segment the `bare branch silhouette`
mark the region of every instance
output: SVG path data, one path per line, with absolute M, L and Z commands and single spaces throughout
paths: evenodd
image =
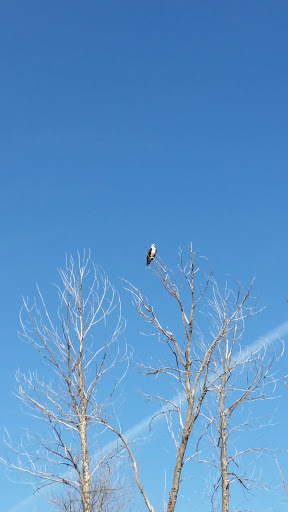
M 121 302 L 118 294 L 103 271 L 94 265 L 90 258 L 84 254 L 82 259 L 79 254 L 77 260 L 67 257 L 65 268 L 59 271 L 61 283 L 57 288 L 59 303 L 58 311 L 54 315 L 49 311 L 43 295 L 38 287 L 39 306 L 35 300 L 31 305 L 27 299 L 23 299 L 23 306 L 20 317 L 22 340 L 33 347 L 45 361 L 49 370 L 44 377 L 40 377 L 36 371 L 25 373 L 18 371 L 16 375 L 19 399 L 41 423 L 40 431 L 27 431 L 21 440 L 20 446 L 15 447 L 8 436 L 5 443 L 9 449 L 6 460 L 2 460 L 8 468 L 17 470 L 29 477 L 28 481 L 38 488 L 55 483 L 66 486 L 77 497 L 83 512 L 92 512 L 95 483 L 99 482 L 98 475 L 105 475 L 109 468 L 109 463 L 117 453 L 118 447 L 114 444 L 111 449 L 103 453 L 101 448 L 107 441 L 107 434 L 99 424 L 99 416 L 108 411 L 111 401 L 116 400 L 116 391 L 127 370 L 130 356 L 126 345 L 120 338 L 125 326 L 121 312 Z

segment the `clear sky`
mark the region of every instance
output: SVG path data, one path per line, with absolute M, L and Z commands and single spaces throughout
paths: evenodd
M 288 4 L 286 0 L 202 1 L 83 1 L 1 0 L 0 5 L 0 120 L 1 140 L 0 161 L 1 179 L 0 196 L 2 243 L 0 248 L 2 293 L 0 297 L 2 353 L 0 378 L 2 394 L 1 425 L 9 428 L 12 435 L 25 421 L 11 392 L 15 389 L 14 374 L 19 367 L 27 371 L 37 364 L 17 337 L 18 317 L 22 295 L 33 297 L 36 281 L 44 291 L 57 279 L 57 269 L 64 263 L 65 253 L 90 248 L 95 262 L 101 264 L 117 287 L 121 288 L 119 275 L 143 287 L 151 277 L 145 266 L 145 253 L 151 242 L 155 243 L 162 258 L 175 266 L 179 245 L 185 250 L 189 242 L 212 262 L 216 279 L 232 274 L 246 283 L 256 274 L 256 290 L 266 310 L 253 322 L 251 334 L 253 340 L 285 322 L 288 316 L 287 225 L 288 156 L 287 151 L 288 125 Z M 31 490 L 8 482 L 1 469 L 1 510 L 8 512 L 46 511 L 43 504 L 22 501 L 31 495 Z M 129 300 L 124 296 L 123 303 L 129 326 L 129 337 L 133 332 L 134 313 L 128 307 Z M 270 506 L 273 511 L 285 511 L 280 496 L 274 496 Z M 288 449 L 285 426 L 277 430 L 281 448 Z M 271 462 L 271 481 L 280 483 L 276 468 Z M 257 510 L 263 510 L 267 503 L 266 493 Z M 280 371 L 287 373 L 285 358 Z M 281 407 L 282 420 L 288 397 Z M 142 420 L 140 404 L 136 421 Z M 288 480 L 288 460 L 286 456 L 286 475 Z

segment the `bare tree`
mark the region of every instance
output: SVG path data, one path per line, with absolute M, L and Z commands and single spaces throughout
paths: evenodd
M 119 298 L 105 276 L 92 265 L 92 273 L 87 276 L 89 260 L 80 261 L 76 272 L 73 260 L 68 260 L 65 271 L 61 272 L 62 286 L 59 290 L 60 306 L 58 318 L 61 329 L 53 323 L 41 293 L 42 312 L 34 304 L 31 308 L 24 300 L 24 309 L 28 315 L 29 324 L 22 321 L 24 339 L 33 345 L 55 371 L 57 386 L 51 377 L 47 382 L 35 375 L 18 374 L 19 396 L 23 402 L 32 408 L 36 416 L 44 419 L 52 434 L 50 440 L 42 433 L 27 438 L 39 441 L 39 450 L 33 454 L 23 445 L 20 462 L 8 461 L 9 465 L 37 478 L 40 486 L 50 482 L 65 484 L 71 492 L 61 506 L 70 506 L 69 512 L 77 512 L 72 508 L 81 502 L 81 512 L 106 511 L 97 484 L 96 474 L 101 477 L 101 471 L 114 457 L 115 449 L 128 454 L 138 489 L 149 512 L 155 512 L 143 480 L 130 439 L 122 432 L 115 405 L 115 392 L 124 374 L 117 372 L 117 363 L 129 360 L 126 348 L 121 356 L 118 339 L 123 327 Z M 207 432 L 216 438 L 212 428 L 216 429 L 218 437 L 216 444 L 220 454 L 218 462 L 220 473 L 219 486 L 222 490 L 222 512 L 228 512 L 230 485 L 232 480 L 230 466 L 236 463 L 239 456 L 229 452 L 228 433 L 232 416 L 238 406 L 264 397 L 262 390 L 273 367 L 256 353 L 246 355 L 246 363 L 255 367 L 251 379 L 237 387 L 232 381 L 238 370 L 242 376 L 243 360 L 235 357 L 235 348 L 244 329 L 244 320 L 258 312 L 251 292 L 253 282 L 245 289 L 237 282 L 235 292 L 230 291 L 221 296 L 209 265 L 204 258 L 206 274 L 195 267 L 195 257 L 191 244 L 186 265 L 180 252 L 180 280 L 176 278 L 159 257 L 153 261 L 152 271 L 161 284 L 165 297 L 171 299 L 172 314 L 165 320 L 161 318 L 165 313 L 157 311 L 137 287 L 128 282 L 128 288 L 140 317 L 150 326 L 149 333 L 162 349 L 159 361 L 153 357 L 140 363 L 140 369 L 148 377 L 169 380 L 165 390 L 144 394 L 146 398 L 161 403 L 151 421 L 160 415 L 165 416 L 175 449 L 175 455 L 165 511 L 174 512 L 179 499 L 180 487 L 192 461 L 199 461 L 199 442 Z M 110 449 L 99 451 L 102 456 L 91 457 L 90 442 L 102 433 L 107 443 L 112 432 L 118 443 L 110 442 Z M 209 397 L 217 397 L 218 409 L 210 415 Z M 204 434 L 196 429 L 200 415 L 205 419 Z M 116 384 L 106 377 L 113 369 L 116 373 Z M 106 484 L 99 487 L 110 502 Z M 93 275 L 92 283 L 84 289 L 84 281 Z M 96 328 L 102 327 L 102 332 L 89 337 Z M 111 331 L 112 315 L 116 315 L 116 323 Z M 171 397 L 171 381 L 176 393 Z M 231 390 L 237 394 L 231 401 Z
M 239 332 L 239 325 L 243 326 L 244 319 L 256 313 L 255 301 L 251 295 L 253 280 L 246 290 L 240 284 L 235 294 L 227 294 L 220 305 L 213 301 L 217 292 L 217 286 L 213 278 L 211 269 L 208 264 L 209 272 L 201 285 L 199 268 L 195 268 L 195 255 L 190 245 L 188 264 L 184 264 L 181 251 L 179 268 L 183 283 L 177 284 L 173 274 L 159 257 L 154 262 L 153 272 L 175 304 L 174 314 L 170 321 L 174 326 L 173 328 L 160 318 L 155 309 L 138 288 L 128 282 L 128 287 L 140 316 L 152 327 L 152 333 L 163 348 L 163 359 L 159 361 L 141 362 L 140 367 L 145 375 L 163 377 L 174 383 L 175 397 L 158 393 L 145 395 L 148 400 L 154 399 L 159 400 L 162 405 L 154 417 L 160 414 L 165 416 L 176 450 L 172 481 L 170 487 L 168 502 L 164 507 L 167 512 L 173 512 L 176 506 L 181 482 L 183 478 L 184 469 L 197 454 L 197 446 L 191 436 L 207 395 L 219 389 L 222 423 L 220 423 L 220 430 L 223 442 L 226 437 L 225 427 L 229 416 L 238 403 L 231 404 L 232 409 L 223 415 L 224 406 L 223 397 L 229 377 L 229 368 L 215 373 L 215 353 L 222 353 L 224 347 L 225 359 L 221 360 L 225 366 L 233 355 L 225 352 L 227 340 L 231 333 L 235 333 L 233 348 Z M 102 423 L 114 432 L 128 451 L 131 460 L 138 489 L 142 495 L 147 509 L 151 512 L 155 510 L 148 497 L 148 493 L 143 485 L 137 462 L 128 441 L 118 427 L 102 416 Z M 243 391 L 239 401 L 252 399 L 252 395 L 265 379 L 270 371 L 270 366 L 265 371 L 261 363 L 252 380 Z M 226 443 L 222 442 L 221 470 L 222 479 L 220 483 L 223 490 L 223 512 L 227 510 L 227 494 L 229 490 Z M 212 305 L 218 316 L 217 326 L 214 320 L 214 329 L 209 329 L 204 313 Z M 204 316 L 204 328 L 200 329 L 201 322 Z M 171 390 L 171 385 L 167 385 L 167 390 Z
M 51 484 L 63 484 L 77 499 L 83 512 L 98 510 L 106 511 L 110 508 L 99 503 L 108 498 L 108 487 L 102 486 L 100 490 L 97 486 L 109 472 L 109 464 L 118 449 L 115 443 L 109 444 L 108 432 L 99 427 L 98 417 L 115 407 L 115 393 L 127 369 L 129 358 L 126 345 L 122 346 L 119 339 L 124 327 L 119 296 L 103 271 L 92 263 L 90 255 L 86 256 L 81 258 L 79 254 L 76 263 L 72 257 L 67 258 L 64 270 L 59 270 L 61 285 L 57 286 L 59 305 L 53 316 L 48 309 L 47 302 L 38 288 L 39 305 L 34 301 L 31 305 L 25 298 L 20 316 L 23 340 L 31 345 L 47 365 L 42 369 L 47 377 L 40 377 L 37 372 L 17 373 L 18 396 L 22 403 L 32 411 L 32 415 L 40 420 L 39 431 L 28 431 L 21 441 L 21 445 L 17 447 L 7 437 L 6 444 L 10 449 L 6 460 L 2 460 L 8 468 L 18 470 L 29 477 L 28 481 L 38 488 Z M 113 478 L 109 474 L 110 484 Z
M 209 374 L 209 391 L 204 400 L 201 415 L 207 421 L 204 433 L 208 435 L 215 450 L 212 459 L 203 461 L 217 470 L 218 476 L 211 497 L 213 511 L 217 508 L 215 498 L 218 490 L 221 489 L 221 502 L 222 512 L 229 512 L 231 484 L 237 482 L 245 490 L 249 490 L 254 487 L 263 485 L 259 480 L 252 476 L 253 471 L 247 470 L 248 460 L 244 464 L 242 459 L 246 456 L 253 454 L 253 470 L 255 470 L 255 459 L 268 449 L 262 446 L 249 445 L 242 449 L 237 449 L 233 439 L 235 435 L 246 430 L 254 430 L 270 422 L 264 417 L 255 417 L 252 406 L 253 402 L 272 398 L 276 383 L 275 366 L 281 356 L 282 352 L 276 358 L 274 350 L 270 351 L 261 341 L 251 346 L 241 346 L 245 327 L 245 319 L 258 312 L 242 301 L 245 292 L 241 284 L 236 281 L 237 292 L 233 292 L 233 283 L 229 288 L 227 284 L 222 295 L 217 284 L 213 279 L 213 294 L 210 300 L 209 322 L 211 333 L 217 333 L 222 324 L 226 322 L 236 307 L 237 312 L 230 327 L 226 330 L 212 355 Z M 206 436 L 201 436 L 197 445 L 198 451 L 200 443 Z M 245 417 L 244 406 L 249 407 Z M 237 307 L 239 303 L 243 304 L 239 310 Z

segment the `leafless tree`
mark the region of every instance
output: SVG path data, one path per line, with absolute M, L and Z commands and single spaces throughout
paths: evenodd
M 119 347 L 119 336 L 123 329 L 119 298 L 104 274 L 92 265 L 89 259 L 78 263 L 77 273 L 72 258 L 67 262 L 65 271 L 61 272 L 62 288 L 58 288 L 60 303 L 57 326 L 52 320 L 44 299 L 40 293 L 42 309 L 24 302 L 24 310 L 28 315 L 29 323 L 22 321 L 24 339 L 32 344 L 54 371 L 54 377 L 49 377 L 48 382 L 34 374 L 28 375 L 18 374 L 19 396 L 24 403 L 33 409 L 34 414 L 44 420 L 50 429 L 50 440 L 43 431 L 32 436 L 29 432 L 26 441 L 37 440 L 39 448 L 36 454 L 24 445 L 16 462 L 8 461 L 9 466 L 36 477 L 40 486 L 49 483 L 65 484 L 71 492 L 60 504 L 71 512 L 81 503 L 81 512 L 106 511 L 97 485 L 101 480 L 101 470 L 108 467 L 117 450 L 128 454 L 138 489 L 149 512 L 155 512 L 143 480 L 131 441 L 121 430 L 115 405 L 115 393 L 124 374 L 116 371 L 119 363 L 130 359 L 126 348 L 122 354 Z M 173 273 L 158 256 L 150 267 L 163 288 L 165 298 L 171 298 L 171 311 L 166 319 L 159 302 L 155 308 L 137 287 L 128 282 L 128 288 L 140 317 L 150 326 L 149 333 L 162 350 L 158 361 L 152 354 L 147 361 L 142 361 L 139 365 L 143 375 L 170 383 L 162 391 L 144 394 L 147 399 L 159 401 L 160 405 L 151 421 L 160 415 L 165 417 L 175 448 L 175 457 L 171 481 L 168 485 L 168 499 L 164 506 L 165 512 L 174 512 L 179 499 L 180 487 L 192 461 L 199 463 L 200 443 L 206 433 L 214 437 L 220 456 L 218 462 L 220 473 L 219 486 L 222 490 L 222 512 L 228 512 L 230 485 L 234 477 L 238 482 L 240 477 L 228 467 L 238 462 L 239 452 L 232 454 L 229 446 L 230 422 L 235 410 L 242 405 L 264 397 L 263 387 L 270 378 L 272 366 L 259 351 L 234 354 L 244 327 L 244 320 L 257 312 L 255 300 L 251 295 L 253 280 L 245 290 L 238 282 L 233 289 L 221 295 L 206 259 L 201 260 L 207 270 L 202 272 L 195 265 L 195 255 L 190 245 L 187 265 L 180 252 L 180 278 L 176 279 Z M 105 444 L 111 448 L 99 450 L 97 457 L 91 455 L 90 443 L 102 433 L 106 442 L 110 441 L 109 432 L 119 443 Z M 245 384 L 241 379 L 244 374 L 243 354 L 248 367 L 254 369 Z M 207 421 L 200 434 L 197 426 L 200 416 Z M 210 408 L 209 395 L 212 399 L 217 396 L 217 410 Z M 116 385 L 108 378 L 112 369 L 116 374 Z M 100 489 L 104 489 L 110 507 L 106 482 Z M 89 276 L 93 278 L 88 287 L 83 284 Z M 112 330 L 111 321 L 115 314 L 117 320 Z M 232 400 L 230 390 L 237 394 Z M 171 398 L 171 387 L 176 391 Z
M 242 301 L 245 292 L 241 284 L 236 281 L 236 292 L 233 291 L 233 284 L 225 286 L 225 290 L 222 295 L 217 284 L 213 279 L 212 288 L 213 292 L 210 302 L 210 307 L 207 311 L 212 334 L 218 332 L 222 325 L 226 324 L 236 307 L 237 312 L 229 328 L 225 332 L 212 355 L 209 374 L 209 392 L 205 398 L 201 412 L 202 417 L 207 421 L 205 431 L 214 447 L 212 460 L 202 460 L 217 470 L 218 476 L 211 497 L 213 510 L 216 510 L 216 500 L 217 490 L 222 489 L 221 504 L 222 512 L 229 512 L 231 484 L 237 482 L 244 489 L 249 490 L 255 486 L 263 485 L 259 480 L 252 476 L 252 471 L 247 470 L 249 458 L 244 464 L 242 459 L 253 454 L 253 471 L 255 468 L 255 457 L 260 455 L 268 449 L 262 446 L 247 446 L 242 449 L 237 449 L 233 439 L 239 432 L 256 429 L 270 423 L 266 417 L 257 418 L 253 410 L 253 402 L 267 400 L 273 397 L 276 383 L 275 366 L 282 354 L 282 349 L 277 357 L 274 350 L 270 350 L 261 340 L 251 346 L 242 346 L 243 337 L 246 319 L 258 312 Z M 198 451 L 200 443 L 206 436 L 201 436 L 197 445 Z M 245 417 L 245 405 L 248 410 Z M 241 302 L 241 308 L 237 307 Z
M 162 361 L 155 361 L 151 356 L 150 363 L 143 362 L 139 365 L 145 375 L 164 378 L 174 382 L 175 398 L 168 395 L 171 385 L 167 385 L 167 395 L 160 394 L 145 394 L 148 400 L 155 399 L 160 401 L 161 406 L 156 414 L 165 415 L 176 449 L 172 481 L 170 487 L 168 502 L 164 507 L 167 512 L 173 512 L 176 506 L 181 482 L 183 478 L 184 469 L 197 454 L 197 446 L 192 441 L 192 434 L 207 395 L 219 389 L 220 403 L 229 378 L 229 370 L 215 372 L 216 354 L 224 352 L 225 360 L 220 359 L 225 365 L 229 363 L 230 352 L 226 353 L 227 339 L 235 332 L 234 346 L 244 319 L 256 313 L 255 301 L 251 295 L 253 280 L 246 290 L 239 283 L 236 293 L 226 294 L 223 300 L 218 296 L 219 303 L 214 299 L 218 292 L 210 266 L 205 278 L 195 266 L 195 255 L 190 245 L 188 263 L 184 264 L 181 251 L 179 268 L 182 282 L 178 283 L 173 274 L 159 257 L 154 260 L 152 269 L 155 275 L 159 280 L 164 290 L 174 301 L 175 307 L 173 315 L 168 322 L 160 319 L 160 315 L 138 288 L 128 282 L 128 287 L 140 316 L 151 326 L 155 341 L 162 344 L 163 357 Z M 155 510 L 143 485 L 137 462 L 128 441 L 115 424 L 102 417 L 103 423 L 116 434 L 128 451 L 132 464 L 138 488 L 144 499 L 147 509 L 151 512 Z M 259 371 L 255 372 L 254 377 L 239 396 L 240 401 L 252 399 L 252 395 L 265 379 L 270 369 L 260 364 Z M 225 497 L 229 492 L 225 464 L 228 456 L 225 452 L 226 445 L 222 442 L 222 479 L 221 484 Z M 224 428 L 230 415 L 237 404 L 232 405 L 223 418 L 224 403 L 222 404 L 220 430 L 223 441 L 226 435 Z M 203 313 L 212 306 L 218 315 L 217 324 L 213 318 L 213 329 L 208 328 L 207 319 Z M 204 328 L 200 328 L 201 322 L 204 317 Z M 223 504 L 223 512 L 229 509 Z
M 22 329 L 21 335 L 24 341 L 32 346 L 46 364 L 43 368 L 44 377 L 40 377 L 37 372 L 17 373 L 18 396 L 22 403 L 29 408 L 33 416 L 40 420 L 38 430 L 28 431 L 17 448 L 7 436 L 6 443 L 9 448 L 7 458 L 3 461 L 8 468 L 18 470 L 29 477 L 28 481 L 38 488 L 51 484 L 64 484 L 77 499 L 82 512 L 115 510 L 97 501 L 109 500 L 107 474 L 112 483 L 112 477 L 109 473 L 109 466 L 118 448 L 112 443 L 102 424 L 100 429 L 98 418 L 113 411 L 117 402 L 116 391 L 127 369 L 130 355 L 125 344 L 119 339 L 124 327 L 119 296 L 103 271 L 92 263 L 89 255 L 82 258 L 79 254 L 76 263 L 72 257 L 67 258 L 64 270 L 59 271 L 61 282 L 57 287 L 59 306 L 53 315 L 47 305 L 47 301 L 38 288 L 38 304 L 35 299 L 32 305 L 24 298 L 20 317 Z M 97 486 L 105 477 L 106 487 Z M 110 496 L 116 494 L 116 486 Z

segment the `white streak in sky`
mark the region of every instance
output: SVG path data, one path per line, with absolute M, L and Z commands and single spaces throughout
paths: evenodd
M 263 348 L 267 348 L 275 341 L 283 339 L 288 333 L 288 320 L 267 333 L 263 336 L 259 338 L 242 352 L 239 352 L 235 358 L 239 361 L 243 361 L 245 357 L 249 356 L 249 354 L 254 353 Z M 124 437 L 128 440 L 134 439 L 148 428 L 154 416 L 163 411 L 163 407 L 160 407 L 156 412 L 148 416 L 125 432 Z M 8 512 L 31 512 L 31 506 L 34 504 L 41 498 L 41 494 L 33 495 L 23 500 L 8 510 Z M 101 453 L 111 450 L 117 444 L 117 440 L 109 443 L 101 450 Z M 159 421 L 164 415 L 158 414 L 153 422 L 154 423 Z M 44 493 L 42 491 L 42 498 Z M 97 456 L 98 452 L 94 455 Z

